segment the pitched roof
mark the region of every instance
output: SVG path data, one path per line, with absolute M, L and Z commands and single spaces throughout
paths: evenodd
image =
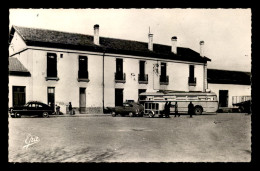
M 30 76 L 30 73 L 18 59 L 13 57 L 9 57 L 9 75 L 25 76 Z
M 173 54 L 171 51 L 171 46 L 164 45 L 158 44 L 153 44 L 153 51 L 148 50 L 148 43 L 136 41 L 127 40 L 119 39 L 112 38 L 100 37 L 100 46 L 93 44 L 93 36 L 89 35 L 73 33 L 63 32 L 43 29 L 29 28 L 17 26 L 13 26 L 10 33 L 9 41 L 12 41 L 12 36 L 16 30 L 20 36 L 21 36 L 27 45 L 32 46 L 50 47 L 57 48 L 77 50 L 85 50 L 99 52 L 103 52 L 119 54 L 133 55 L 150 57 L 177 60 L 205 63 L 212 60 L 206 57 L 201 57 L 199 53 L 188 48 L 181 47 L 177 47 L 177 51 L 178 55 Z
M 211 69 L 207 69 L 207 77 L 208 83 L 228 84 L 234 84 L 247 85 L 251 85 L 251 74 L 250 72 L 234 71 L 227 70 Z

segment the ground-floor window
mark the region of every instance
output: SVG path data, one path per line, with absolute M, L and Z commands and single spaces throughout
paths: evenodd
M 219 107 L 228 107 L 228 90 L 219 90 Z
M 147 91 L 145 90 L 147 89 L 138 89 L 138 99 L 141 100 L 145 100 L 146 97 L 144 96 L 139 97 L 140 94 Z
M 24 105 L 26 101 L 26 95 L 25 91 L 26 87 L 24 86 L 13 86 L 13 106 L 15 106 Z
M 123 89 L 115 89 L 115 106 L 122 106 L 123 104 Z

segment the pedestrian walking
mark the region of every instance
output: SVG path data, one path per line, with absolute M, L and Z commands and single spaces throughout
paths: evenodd
M 70 101 L 69 103 L 69 111 L 70 115 L 73 115 L 72 105 Z
M 56 103 L 56 115 L 60 115 L 60 105 L 59 107 Z
M 188 106 L 188 113 L 190 116 L 191 119 L 194 111 L 194 106 L 191 101 Z
M 175 118 L 178 114 L 178 117 L 180 117 L 180 114 L 178 112 L 178 105 L 176 101 L 175 103 L 175 107 L 174 105 L 175 109 Z

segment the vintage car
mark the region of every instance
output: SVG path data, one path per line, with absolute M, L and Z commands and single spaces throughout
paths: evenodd
M 11 117 L 14 118 L 19 118 L 23 115 L 37 115 L 43 117 L 50 117 L 48 116 L 54 112 L 54 111 L 51 107 L 46 104 L 45 104 L 41 102 L 35 101 L 31 101 L 22 106 L 17 106 L 9 108 L 9 112 Z
M 144 108 L 141 104 L 133 102 L 126 102 L 122 104 L 124 105 L 123 106 L 109 107 L 107 108 L 110 112 L 113 117 L 114 117 L 119 114 L 122 116 L 129 115 L 130 117 L 137 116 L 141 116 L 139 117 L 143 116 Z
M 238 111 L 244 113 L 251 113 L 251 100 L 247 100 L 249 101 L 244 101 L 239 103 L 233 104 L 233 105 L 238 107 Z

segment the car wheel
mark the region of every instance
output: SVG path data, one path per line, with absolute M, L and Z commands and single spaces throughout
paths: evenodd
M 43 112 L 43 115 L 41 115 L 45 118 L 49 117 L 49 116 L 48 112 Z
M 144 113 L 145 112 L 142 112 L 138 115 L 141 117 L 143 117 Z
M 154 117 L 154 112 L 150 111 L 149 114 L 150 119 L 151 118 Z
M 10 114 L 11 118 L 15 118 L 15 115 L 11 115 Z
M 114 117 L 116 116 L 116 113 L 115 112 L 111 112 L 111 116 Z
M 200 107 L 196 107 L 194 110 L 195 115 L 201 115 L 202 113 L 202 108 Z
M 135 116 L 134 115 L 133 112 L 130 112 L 129 115 L 131 117 Z
M 239 109 L 241 110 L 239 110 L 241 114 L 242 113 L 245 112 L 244 107 L 242 105 Z
M 21 118 L 21 114 L 19 113 L 15 113 L 15 118 Z

